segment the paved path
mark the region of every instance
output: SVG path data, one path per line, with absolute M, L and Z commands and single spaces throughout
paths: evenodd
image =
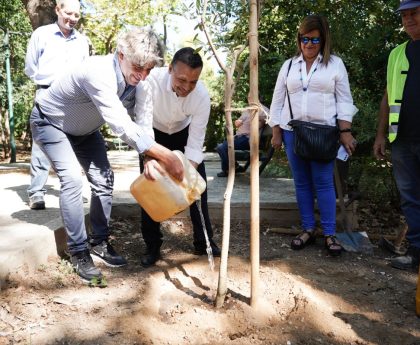
M 21 269 L 24 265 L 31 269 L 35 269 L 47 260 L 48 256 L 57 254 L 56 239 L 62 226 L 58 197 L 59 193 L 59 183 L 55 174 L 51 174 L 47 183 L 46 210 L 30 210 L 27 204 L 27 197 L 26 190 L 30 179 L 28 163 L 0 164 L 0 188 L 1 192 L 0 205 L 0 286 L 9 273 Z M 260 178 L 260 196 L 261 220 L 277 224 L 282 220 L 284 225 L 296 220 L 296 208 L 293 184 L 291 180 L 271 178 Z M 113 215 L 135 215 L 139 213 L 138 205 L 129 192 L 130 183 L 138 176 L 138 159 L 136 151 L 108 151 L 109 157 L 115 173 L 115 186 L 113 208 Z M 219 178 L 215 175 L 220 169 L 220 163 L 216 154 L 206 154 L 206 165 L 208 181 L 209 199 L 209 206 L 212 219 L 221 219 L 223 200 L 226 184 L 226 178 Z M 232 217 L 247 219 L 249 215 L 249 172 L 236 177 L 232 199 Z M 86 182 L 83 193 L 87 198 L 90 193 Z M 85 204 L 85 214 L 89 214 L 89 205 Z

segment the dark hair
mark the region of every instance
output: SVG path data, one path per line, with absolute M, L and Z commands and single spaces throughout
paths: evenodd
M 175 66 L 177 62 L 181 62 L 194 69 L 203 67 L 203 62 L 200 55 L 192 48 L 190 47 L 185 47 L 177 51 L 173 57 L 171 64 Z
M 331 58 L 332 51 L 331 46 L 331 36 L 330 32 L 329 25 L 325 17 L 317 15 L 309 15 L 302 21 L 299 27 L 297 34 L 297 45 L 298 49 L 297 51 L 297 55 L 301 54 L 300 38 L 307 33 L 314 30 L 318 30 L 320 33 L 321 43 L 321 47 L 320 51 L 323 57 L 323 62 L 326 66 Z

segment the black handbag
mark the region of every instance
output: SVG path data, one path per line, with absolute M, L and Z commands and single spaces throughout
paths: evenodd
M 287 77 L 291 67 L 292 61 L 291 59 L 286 78 L 286 91 L 288 100 L 291 120 L 288 125 L 293 128 L 294 134 L 294 153 L 304 160 L 311 160 L 325 163 L 330 162 L 336 158 L 340 143 L 340 134 L 338 126 L 334 126 L 318 124 L 293 119 L 293 114 L 290 101 L 290 98 L 287 86 Z

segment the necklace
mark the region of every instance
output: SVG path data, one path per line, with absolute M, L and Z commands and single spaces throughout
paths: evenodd
M 303 76 L 302 65 L 302 61 L 300 61 L 300 70 L 299 68 L 300 75 L 300 79 L 302 86 L 303 91 L 306 92 L 309 86 L 309 84 L 313 75 L 317 70 L 317 69 L 319 62 L 318 60 L 317 63 L 315 67 L 312 72 L 311 71 L 309 77 L 307 80 L 306 85 L 304 85 Z

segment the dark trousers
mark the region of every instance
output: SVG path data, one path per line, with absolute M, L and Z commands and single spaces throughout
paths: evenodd
M 223 172 L 228 172 L 229 168 L 228 148 L 228 144 L 226 139 L 223 143 L 219 144 L 218 145 L 216 149 L 221 159 L 221 168 Z M 250 149 L 249 142 L 249 137 L 246 135 L 235 135 L 234 138 L 234 150 L 248 150 Z M 238 163 L 235 164 L 238 165 Z
M 70 254 L 88 249 L 83 201 L 82 196 L 83 178 L 80 167 L 82 167 L 90 184 L 91 190 L 90 215 L 91 234 L 90 239 L 94 245 L 108 239 L 109 231 L 109 223 L 112 205 L 112 199 L 114 180 L 114 175 L 107 157 L 104 140 L 99 131 L 83 136 L 72 136 L 53 126 L 43 114 L 39 112 L 38 108 L 34 106 L 30 120 L 33 137 L 36 142 L 49 160 L 60 181 L 60 210 L 65 229 L 68 235 L 67 243 Z
M 420 248 L 420 143 L 401 139 L 397 135 L 397 139 L 392 144 L 392 156 L 393 172 L 395 179 L 401 198 L 401 207 L 407 222 L 408 230 L 406 237 L 411 247 Z
M 148 248 L 152 250 L 159 247 L 162 243 L 162 234 L 160 230 L 160 223 L 154 221 L 147 213 L 144 209 L 142 209 L 141 230 L 142 230 L 143 238 Z M 183 152 L 188 140 L 188 133 L 189 127 L 188 127 L 176 133 L 169 135 L 154 128 L 155 141 L 160 144 L 171 150 L 178 150 Z M 205 247 L 205 237 L 200 214 L 196 203 L 194 202 L 190 207 L 190 214 L 193 227 L 193 243 L 195 247 Z M 211 241 L 213 233 L 208 211 L 207 194 L 207 187 L 201 196 L 201 210 L 203 215 L 208 236 Z M 198 165 L 197 170 L 206 182 L 207 182 L 204 162 Z M 143 171 L 143 163 L 141 160 L 140 165 L 140 170 Z

